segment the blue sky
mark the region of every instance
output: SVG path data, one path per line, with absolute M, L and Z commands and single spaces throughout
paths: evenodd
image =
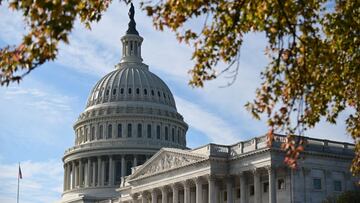
M 77 117 L 84 109 L 88 94 L 95 83 L 104 75 L 112 70 L 115 64 L 119 62 L 121 48 L 120 37 L 124 35 L 128 22 L 128 7 L 115 1 L 98 24 L 94 24 L 91 32 L 78 22 L 70 38 L 70 45 L 61 45 L 58 58 L 53 62 L 48 63 L 35 70 L 18 85 L 14 83 L 8 87 L 0 87 L 0 202 L 16 203 L 17 163 L 21 162 L 24 177 L 21 181 L 21 203 L 30 203 L 56 202 L 61 197 L 63 174 L 61 160 L 64 150 L 74 144 L 74 135 L 72 126 Z M 263 55 L 266 42 L 263 34 L 259 33 L 245 36 L 245 42 L 241 51 L 241 61 L 239 74 L 236 83 L 229 87 L 221 89 L 229 80 L 224 77 L 208 83 L 201 89 L 194 89 L 188 85 L 189 76 L 187 72 L 192 65 L 191 57 L 192 49 L 186 45 L 177 43 L 174 33 L 168 31 L 160 32 L 153 29 L 151 20 L 136 7 L 135 19 L 137 23 L 137 29 L 144 40 L 142 48 L 144 63 L 148 64 L 151 70 L 165 81 L 174 94 L 178 110 L 190 127 L 187 135 L 188 147 L 194 147 L 212 142 L 223 144 L 229 144 L 264 134 L 267 130 L 265 121 L 255 121 L 243 106 L 247 101 L 251 101 L 254 96 L 255 88 L 260 85 L 260 73 L 267 63 L 267 58 Z M 24 32 L 24 25 L 20 14 L 11 12 L 7 9 L 6 5 L 1 5 L 0 10 L 0 47 L 10 44 L 15 44 L 19 42 Z M 344 116 L 341 114 L 338 125 L 328 125 L 323 122 L 316 128 L 309 131 L 306 135 L 314 137 L 339 140 L 352 142 L 349 136 L 345 135 Z M 193 21 L 190 26 L 197 27 L 202 25 L 202 21 Z M 218 70 L 225 68 L 219 65 Z

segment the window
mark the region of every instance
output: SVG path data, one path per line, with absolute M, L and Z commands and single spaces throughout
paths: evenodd
M 94 140 L 95 138 L 95 129 L 94 125 L 91 129 L 91 140 Z
M 131 94 L 132 92 L 131 88 L 128 89 L 128 94 Z
M 168 135 L 168 127 L 166 125 L 165 130 L 165 140 L 168 140 L 169 136 Z
M 121 161 L 116 161 L 115 166 L 115 182 L 116 184 L 120 184 L 121 180 Z
M 132 124 L 128 124 L 128 135 L 126 136 L 131 137 L 132 137 Z
M 172 128 L 172 140 L 174 143 L 175 139 L 175 130 L 176 129 Z
M 167 94 L 163 93 L 164 98 L 166 99 L 166 95 Z
M 180 129 L 178 129 L 178 143 L 180 143 Z
M 132 161 L 128 160 L 126 163 L 126 175 L 130 175 L 131 173 L 131 169 L 133 164 Z
M 342 190 L 342 186 L 341 181 L 337 180 L 335 180 L 334 183 L 334 191 L 341 192 Z
M 99 134 L 98 139 L 102 139 L 103 137 L 103 127 L 104 126 L 100 125 L 99 130 Z
M 278 179 L 278 190 L 281 190 L 285 189 L 285 183 L 284 179 Z
M 151 90 L 151 95 L 154 96 L 154 90 Z
M 139 124 L 138 123 L 137 132 L 138 137 L 142 137 L 142 126 L 143 125 Z
M 147 95 L 147 89 L 144 89 L 144 95 Z
M 269 191 L 269 182 L 265 182 L 264 184 L 263 182 L 263 192 L 266 193 Z
M 250 196 L 254 196 L 254 185 L 250 185 L 250 186 L 249 190 Z
M 113 95 L 117 94 L 116 93 L 116 89 L 113 89 Z
M 151 133 L 152 135 L 151 131 L 152 129 L 151 128 L 151 124 L 148 124 L 147 127 L 147 137 L 150 138 L 152 137 Z
M 105 167 L 105 172 L 104 170 L 105 174 L 105 178 L 104 182 L 107 183 L 109 182 L 109 163 L 107 160 L 105 163 L 104 169 Z
M 321 180 L 320 178 L 313 178 L 313 188 L 316 190 L 321 190 L 322 189 Z
M 118 124 L 118 128 L 117 137 L 120 137 L 118 138 L 122 137 L 122 124 Z
M 157 135 L 157 139 L 160 139 L 160 126 L 158 124 L 156 131 Z
M 107 138 L 110 139 L 112 138 L 112 125 L 110 124 L 109 123 L 108 128 Z
M 109 95 L 109 89 L 106 90 L 106 95 Z
M 124 88 L 121 88 L 120 91 L 121 94 L 125 93 L 124 92 Z
M 139 88 L 136 89 L 136 94 L 139 94 L 140 92 Z
M 158 92 L 158 97 L 161 97 L 161 95 L 159 91 Z
M 224 195 L 223 200 L 226 201 L 227 201 L 227 191 L 224 191 Z
M 240 197 L 240 188 L 238 189 L 236 189 L 236 198 L 239 199 Z

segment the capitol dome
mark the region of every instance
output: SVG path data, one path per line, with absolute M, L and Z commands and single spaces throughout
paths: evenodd
M 131 174 L 132 168 L 142 164 L 163 147 L 186 149 L 186 133 L 188 126 L 177 111 L 173 95 L 168 87 L 160 78 L 150 71 L 148 66 L 142 62 L 141 53 L 141 46 L 143 39 L 135 29 L 134 11 L 129 12 L 130 19 L 129 28 L 121 40 L 123 46 L 121 59 L 113 71 L 101 78 L 95 85 L 89 95 L 85 109 L 79 116 L 73 127 L 75 132 L 75 145 L 66 150 L 63 158 L 64 166 L 64 183 L 63 202 L 70 202 L 80 196 L 88 202 L 94 202 L 115 197 L 117 194 L 115 189 L 125 182 L 127 176 Z

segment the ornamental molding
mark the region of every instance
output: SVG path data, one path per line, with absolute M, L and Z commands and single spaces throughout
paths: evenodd
M 176 169 L 196 163 L 208 159 L 206 156 L 189 152 L 189 151 L 177 149 L 167 148 L 162 148 L 159 152 L 155 154 L 152 158 L 136 171 L 129 177 L 129 181 L 140 178 L 156 175 L 160 173 Z

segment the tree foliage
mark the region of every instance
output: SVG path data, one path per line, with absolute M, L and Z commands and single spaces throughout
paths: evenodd
M 168 27 L 175 32 L 180 41 L 194 45 L 193 58 L 195 64 L 190 71 L 191 77 L 190 84 L 197 87 L 202 87 L 205 81 L 214 79 L 224 71 L 237 71 L 238 66 L 234 66 L 239 60 L 241 47 L 244 35 L 253 32 L 263 32 L 267 40 L 266 53 L 271 61 L 261 74 L 262 82 L 256 93 L 256 98 L 246 106 L 254 117 L 259 119 L 264 113 L 268 118 L 269 131 L 268 136 L 270 145 L 274 132 L 282 131 L 289 136 L 283 147 L 287 155 L 285 162 L 292 167 L 297 167 L 297 159 L 307 140 L 293 136 L 296 134 L 303 135 L 304 131 L 315 126 L 322 118 L 331 123 L 336 123 L 339 114 L 345 110 L 350 112 L 346 120 L 347 130 L 356 143 L 355 155 L 351 169 L 354 174 L 360 174 L 360 1 L 338 0 L 229 0 L 162 0 L 158 1 L 142 1 L 140 5 L 153 19 L 155 27 L 160 30 Z M 26 21 L 30 29 L 20 45 L 0 49 L 0 81 L 2 85 L 21 80 L 21 75 L 15 75 L 21 70 L 27 73 L 47 61 L 55 59 L 59 42 L 68 42 L 67 38 L 77 17 L 89 27 L 91 22 L 99 20 L 111 1 L 59 0 L 16 0 L 10 2 L 10 8 L 23 12 Z M 187 22 L 203 16 L 205 22 L 199 31 L 185 28 Z M 230 65 L 220 73 L 215 72 L 220 61 Z

